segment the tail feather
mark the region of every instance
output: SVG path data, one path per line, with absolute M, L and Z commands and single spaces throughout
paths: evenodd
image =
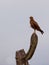
M 40 31 L 43 35 L 44 31 L 40 29 Z

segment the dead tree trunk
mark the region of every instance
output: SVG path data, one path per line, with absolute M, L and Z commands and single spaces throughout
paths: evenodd
M 25 53 L 24 49 L 20 49 L 22 50 L 16 51 L 16 58 L 15 56 L 16 60 L 16 65 L 29 65 L 28 61 L 24 59 L 25 60 L 22 60 L 23 56 L 24 58 L 26 54 Z
M 38 37 L 37 34 L 33 33 L 31 36 L 30 42 L 30 46 L 28 51 L 29 52 L 25 53 L 24 49 L 20 50 L 16 52 L 16 61 L 17 65 L 29 65 L 28 60 L 30 60 L 34 54 L 35 51 L 37 46 L 38 41 Z

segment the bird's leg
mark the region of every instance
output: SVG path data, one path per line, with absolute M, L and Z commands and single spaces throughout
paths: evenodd
M 36 33 L 36 30 L 34 28 L 34 33 Z

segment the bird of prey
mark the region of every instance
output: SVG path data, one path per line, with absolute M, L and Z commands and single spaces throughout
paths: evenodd
M 44 32 L 43 31 L 38 24 L 34 19 L 31 15 L 29 18 L 30 18 L 30 26 L 34 29 L 34 33 L 36 30 L 41 32 L 43 35 Z

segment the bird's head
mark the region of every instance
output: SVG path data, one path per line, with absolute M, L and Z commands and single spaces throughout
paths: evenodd
M 32 16 L 29 17 L 32 21 L 33 17 Z

